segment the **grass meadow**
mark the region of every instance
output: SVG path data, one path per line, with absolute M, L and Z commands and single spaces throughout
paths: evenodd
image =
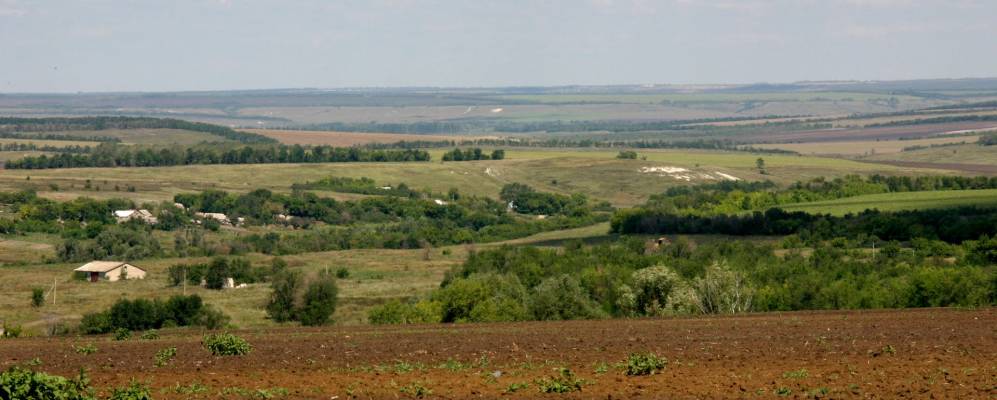
M 124 197 L 140 202 L 170 200 L 176 193 L 213 189 L 243 192 L 259 188 L 288 192 L 292 184 L 317 180 L 329 176 L 368 177 L 385 184 L 405 183 L 412 187 L 441 192 L 457 187 L 462 193 L 483 196 L 496 196 L 503 185 L 514 182 L 525 183 L 542 190 L 560 193 L 584 193 L 595 200 L 604 200 L 618 206 L 629 206 L 641 203 L 649 196 L 675 185 L 716 181 L 718 172 L 747 180 L 770 180 L 785 184 L 822 176 L 831 177 L 862 173 L 904 174 L 919 173 L 946 173 L 942 171 L 926 170 L 915 171 L 898 167 L 831 158 L 787 155 L 761 155 L 737 152 L 674 150 L 647 150 L 638 152 L 647 160 L 618 160 L 616 150 L 564 149 L 507 149 L 507 160 L 441 163 L 442 148 L 431 151 L 434 161 L 425 163 L 365 163 L 202 165 L 171 167 L 58 169 L 44 170 L 0 170 L 0 189 L 33 188 L 46 197 L 60 199 L 87 196 L 99 198 Z M 641 172 L 642 167 L 683 167 L 697 174 L 713 174 L 713 179 L 697 175 L 688 181 L 675 176 Z M 765 160 L 766 174 L 761 174 L 755 164 L 759 156 Z M 87 179 L 91 181 L 91 189 L 85 189 Z
M 814 213 L 827 213 L 837 215 L 860 212 L 869 209 L 877 209 L 881 211 L 893 211 L 952 207 L 963 206 L 997 206 L 997 189 L 988 189 L 984 190 L 957 190 L 943 191 L 901 192 L 866 195 L 826 201 L 784 205 L 779 207 L 788 211 L 802 211 Z

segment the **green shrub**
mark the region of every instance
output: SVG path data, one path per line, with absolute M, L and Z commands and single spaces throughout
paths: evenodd
M 79 330 L 85 334 L 100 334 L 109 332 L 111 328 L 110 318 L 108 312 L 99 312 L 97 313 L 91 313 L 85 314 L 81 320 Z
M 559 368 L 557 375 L 539 379 L 535 381 L 541 393 L 566 393 L 581 390 L 584 383 L 583 380 L 576 378 L 573 372 L 566 368 Z
M 125 328 L 117 328 L 114 332 L 113 339 L 117 341 L 122 341 L 127 340 L 131 337 L 132 333 L 129 329 Z
M 155 340 L 160 338 L 160 336 L 157 330 L 153 329 L 143 333 L 140 337 L 141 339 L 146 340 Z
M 219 356 L 244 355 L 251 352 L 252 346 L 245 340 L 232 334 L 226 333 L 220 333 L 218 334 L 210 334 L 203 337 L 202 341 L 202 345 L 214 355 Z
M 128 386 L 120 388 L 113 388 L 109 400 L 152 400 L 151 391 L 148 385 L 137 382 L 133 378 L 130 382 Z
M 667 365 L 667 360 L 660 358 L 654 353 L 649 352 L 647 353 L 633 353 L 629 355 L 622 365 L 625 374 L 631 376 L 652 375 L 663 369 Z
M 424 386 L 418 382 L 414 382 L 410 384 L 402 387 L 398 390 L 402 393 L 416 398 L 421 398 L 433 394 L 432 390 Z
M 558 320 L 591 319 L 603 317 L 604 314 L 581 286 L 577 278 L 565 274 L 548 278 L 543 281 L 532 290 L 530 301 L 530 308 L 534 318 L 538 320 Z
M 520 390 L 525 389 L 529 387 L 529 383 L 523 382 L 519 382 L 521 383 L 513 383 L 506 387 L 506 388 L 503 393 L 508 394 L 514 393 Z
M 350 271 L 346 268 L 344 267 L 340 267 L 342 268 L 337 269 L 335 274 L 338 279 L 345 279 L 349 278 L 350 275 Z
M 33 307 L 41 307 L 45 302 L 45 297 L 44 288 L 37 288 L 32 289 L 31 303 Z
M 314 326 L 323 325 L 329 322 L 331 316 L 335 311 L 337 303 L 338 289 L 335 278 L 330 270 L 323 270 L 314 281 L 310 282 L 304 294 L 302 307 L 296 313 L 302 325 L 309 326 Z
M 211 330 L 224 328 L 229 325 L 230 317 L 214 307 L 210 306 L 204 306 L 198 314 L 194 322 L 195 325 L 202 326 Z
M 222 257 L 213 258 L 207 269 L 205 277 L 206 288 L 219 290 L 223 288 L 225 281 L 225 279 L 231 276 L 229 269 L 229 265 L 228 260 Z
M 373 307 L 368 311 L 368 321 L 372 324 L 434 323 L 440 322 L 441 318 L 441 311 L 440 304 L 436 302 L 424 300 L 413 304 L 407 303 L 403 303 L 398 300 L 391 300 L 381 305 Z
M 8 326 L 6 322 L 4 323 L 3 332 L 1 336 L 0 334 L 0 338 L 16 338 L 20 337 L 23 332 L 23 328 L 19 325 L 9 325 Z
M 463 279 L 457 279 L 451 282 L 446 286 L 433 293 L 431 300 L 439 303 L 441 307 L 441 322 L 488 322 L 529 320 L 531 315 L 527 307 L 529 294 L 526 289 L 516 276 L 492 274 L 479 274 Z
M 212 329 L 223 327 L 227 324 L 229 318 L 219 311 L 205 305 L 200 297 L 196 295 L 184 296 L 177 295 L 170 298 L 166 301 L 142 299 L 120 299 L 108 310 L 103 312 L 86 314 L 80 322 L 80 331 L 85 334 L 101 334 L 123 329 L 135 331 L 174 326 L 200 325 Z
M 638 155 L 637 152 L 630 150 L 621 150 L 616 157 L 618 159 L 636 159 Z
M 169 347 L 160 350 L 156 353 L 155 358 L 155 367 L 161 367 L 167 365 L 176 355 L 177 351 L 176 347 Z
M 80 346 L 73 345 L 73 348 L 76 353 L 86 355 L 92 354 L 97 351 L 97 347 L 94 344 L 90 343 L 86 345 Z
M 794 379 L 803 379 L 808 377 L 810 375 L 806 369 L 801 369 L 799 370 L 787 371 L 782 374 L 783 378 Z
M 335 311 L 338 299 L 338 288 L 336 282 L 336 274 L 327 269 L 319 272 L 319 274 L 305 286 L 303 276 L 298 271 L 284 271 L 274 275 L 271 285 L 272 291 L 270 299 L 266 307 L 269 317 L 277 322 L 285 322 L 295 320 L 300 321 L 302 325 L 311 326 L 323 325 L 329 322 L 331 317 Z M 305 293 L 299 293 L 303 288 Z
M 302 286 L 302 278 L 300 272 L 285 270 L 274 275 L 271 284 L 272 290 L 269 302 L 267 303 L 266 310 L 269 317 L 277 322 L 286 322 L 294 319 L 295 298 L 298 288 Z
M 64 377 L 37 372 L 16 366 L 0 373 L 0 399 L 67 400 L 97 400 L 89 386 L 89 381 L 82 369 L 79 376 L 74 379 L 68 379 Z

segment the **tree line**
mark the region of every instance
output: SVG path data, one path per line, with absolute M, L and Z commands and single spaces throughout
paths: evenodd
M 737 313 L 751 311 L 770 311 L 957 306 L 985 306 L 997 303 L 994 260 L 980 263 L 979 256 L 997 248 L 997 241 L 986 238 L 957 245 L 920 238 L 905 249 L 895 242 L 884 243 L 878 251 L 870 252 L 867 243 L 841 238 L 817 243 L 810 253 L 805 253 L 787 239 L 788 250 L 780 256 L 776 245 L 738 240 L 722 240 L 694 245 L 681 237 L 658 248 L 649 248 L 642 239 L 627 236 L 616 243 L 588 246 L 573 242 L 561 249 L 509 246 L 472 253 L 465 262 L 448 273 L 438 289 L 426 296 L 405 301 L 390 301 L 369 311 L 368 318 L 371 323 L 415 323 L 585 319 L 615 317 Z
M 307 163 L 372 162 L 399 162 L 430 161 L 430 154 L 423 150 L 410 149 L 394 150 L 381 150 L 352 147 L 348 148 L 327 146 L 278 145 L 274 146 L 246 146 L 234 148 L 223 146 L 205 145 L 185 148 L 177 147 L 147 147 L 112 145 L 99 145 L 87 154 L 62 153 L 50 156 L 46 155 L 26 157 L 8 161 L 5 168 L 12 169 L 85 168 L 94 167 L 144 167 L 194 165 L 229 164 Z
M 501 160 L 505 158 L 505 151 L 501 149 L 495 149 L 490 154 L 484 152 L 480 147 L 464 149 L 456 148 L 445 153 L 442 157 L 442 161 L 467 161 L 490 160 Z
M 423 197 L 423 193 L 412 189 L 404 183 L 400 183 L 396 185 L 377 185 L 373 179 L 365 177 L 357 178 L 331 176 L 314 182 L 296 183 L 292 185 L 292 190 L 326 190 L 344 193 L 351 193 L 371 195 L 377 195 L 418 198 Z
M 652 195 L 643 207 L 667 213 L 705 215 L 727 214 L 766 209 L 781 205 L 830 200 L 872 194 L 902 192 L 927 191 L 997 189 L 997 177 L 927 176 L 887 176 L 875 174 L 867 177 L 852 175 L 833 179 L 817 178 L 804 182 L 797 182 L 781 189 L 769 181 L 750 182 L 744 181 L 727 181 L 709 184 L 673 187 L 660 194 Z
M 51 132 L 81 130 L 94 131 L 113 129 L 173 129 L 200 132 L 247 144 L 258 144 L 277 143 L 276 140 L 262 135 L 235 130 L 228 127 L 205 123 L 166 118 L 107 116 L 95 116 L 91 117 L 58 117 L 36 118 L 12 117 L 0 117 L 0 132 Z M 79 136 L 67 140 L 80 140 Z
M 465 145 L 497 147 L 578 148 L 626 148 L 649 149 L 698 149 L 736 151 L 771 154 L 799 154 L 793 151 L 778 149 L 760 149 L 731 140 L 723 139 L 671 140 L 648 140 L 575 139 L 557 138 L 544 139 L 530 138 L 498 138 L 496 139 L 470 139 L 426 141 L 403 141 L 391 143 L 372 143 L 361 146 L 367 148 L 385 149 L 392 148 L 441 148 Z
M 921 237 L 955 243 L 997 233 L 997 209 L 970 207 L 887 212 L 868 210 L 860 213 L 837 216 L 799 212 L 789 212 L 776 208 L 744 214 L 694 215 L 682 215 L 654 209 L 636 208 L 617 211 L 611 221 L 611 231 L 620 234 L 716 234 L 742 236 L 757 235 L 797 235 L 810 240 L 828 240 L 835 237 L 855 238 L 866 235 L 875 236 L 884 240 L 906 241 Z
M 91 146 L 84 146 L 76 145 L 64 146 L 42 145 L 34 143 L 6 143 L 0 144 L 0 151 L 34 151 L 51 152 L 74 153 L 88 153 L 93 150 Z

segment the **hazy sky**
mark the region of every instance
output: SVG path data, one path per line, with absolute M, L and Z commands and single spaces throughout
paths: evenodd
M 428 1 L 418 0 L 298 1 L 291 0 L 133 1 L 87 0 L 0 0 L 0 92 L 143 91 L 354 86 L 495 86 L 642 83 L 742 83 L 811 80 L 997 77 L 997 0 L 773 0 L 568 0 L 558 1 L 498 0 Z

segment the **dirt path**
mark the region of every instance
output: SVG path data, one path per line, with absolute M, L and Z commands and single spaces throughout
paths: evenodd
M 928 309 L 896 311 L 781 313 L 716 318 L 374 327 L 309 329 L 295 328 L 237 332 L 251 342 L 255 351 L 242 357 L 212 357 L 199 345 L 200 331 L 167 331 L 160 340 L 115 342 L 105 337 L 67 338 L 35 338 L 0 341 L 0 362 L 4 367 L 39 357 L 42 370 L 68 375 L 85 366 L 97 387 L 120 386 L 133 377 L 155 386 L 156 398 L 252 398 L 259 389 L 278 398 L 337 399 L 360 398 L 412 398 L 420 389 L 427 398 L 518 398 L 543 396 L 561 398 L 773 398 L 783 394 L 793 398 L 994 398 L 997 394 L 997 309 L 972 310 Z M 667 368 L 652 376 L 628 377 L 614 366 L 632 352 L 650 351 L 668 359 Z M 560 367 L 570 368 L 582 382 L 581 390 L 563 394 L 541 394 L 538 380 L 555 374 Z M 172 345 L 178 349 L 176 359 L 161 369 L 152 364 L 155 351 Z M 92 355 L 75 354 L 70 345 L 93 343 L 100 349 Z M 195 381 L 203 391 L 187 394 Z M 509 389 L 521 384 L 529 385 L 510 394 Z

